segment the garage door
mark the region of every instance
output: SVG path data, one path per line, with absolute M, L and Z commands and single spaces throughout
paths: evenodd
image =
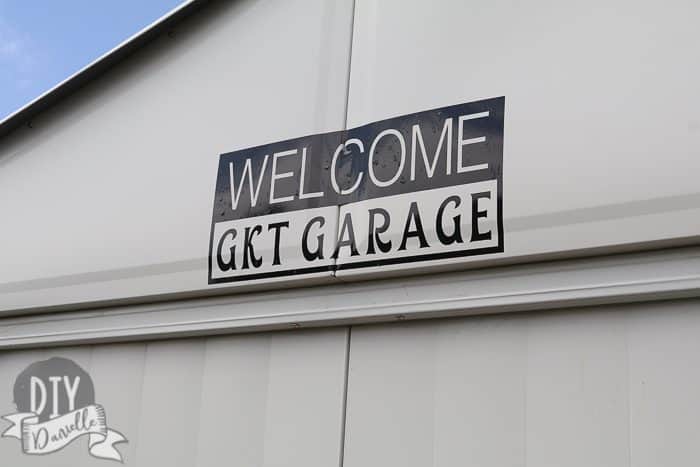
M 123 456 L 126 466 L 218 466 L 222 465 L 327 467 L 338 465 L 340 457 L 347 339 L 347 329 L 219 337 L 132 344 L 102 345 L 0 353 L 0 416 L 21 413 L 19 405 L 30 396 L 32 383 L 19 377 L 34 363 L 34 377 L 45 381 L 34 384 L 35 409 L 44 402 L 44 412 L 51 418 L 54 386 L 41 366 L 58 369 L 56 377 L 68 376 L 68 383 L 57 379 L 59 407 L 65 413 L 66 388 L 78 397 L 74 409 L 79 409 L 86 396 L 83 389 L 90 379 L 94 388 L 94 404 L 103 407 L 108 429 L 123 435 L 129 441 L 113 445 Z M 108 446 L 89 448 L 86 435 L 50 455 L 23 455 L 21 441 L 7 436 L 0 440 L 0 457 L 2 466 L 78 466 L 97 465 L 100 454 L 109 455 Z M 83 377 L 76 390 L 75 378 L 78 374 Z M 16 392 L 15 383 L 25 386 Z M 85 372 L 75 370 L 70 361 Z
M 350 355 L 345 467 L 384 467 L 621 466 L 700 465 L 700 301 L 620 306 L 562 312 L 508 315 L 352 328 Z

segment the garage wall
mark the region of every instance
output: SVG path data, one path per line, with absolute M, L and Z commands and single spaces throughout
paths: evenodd
M 90 374 L 95 385 L 96 402 L 104 406 L 109 426 L 125 435 L 130 442 L 117 445 L 129 466 L 167 466 L 198 467 L 227 465 L 328 467 L 339 465 L 343 423 L 343 406 L 347 341 L 347 329 L 338 328 L 325 330 L 167 341 L 139 344 L 102 345 L 0 353 L 0 415 L 15 413 L 12 391 L 16 376 L 30 364 L 53 357 L 70 358 Z M 22 466 L 86 466 L 104 462 L 88 456 L 86 437 L 74 442 L 61 451 L 45 456 L 22 455 L 19 440 L 0 437 L 0 457 L 3 465 Z M 3 419 L 0 432 L 9 426 Z
M 148 297 L 216 290 L 207 284 L 208 245 L 219 154 L 299 136 L 343 129 L 345 124 L 352 13 L 352 0 L 222 0 L 208 5 L 75 94 L 67 98 L 0 142 L 0 211 L 3 217 L 3 241 L 0 245 L 0 311 L 86 303 L 134 297 Z
M 0 253 L 0 314 L 109 305 L 234 292 L 253 287 L 269 289 L 309 283 L 309 278 L 263 279 L 257 284 L 208 285 L 207 263 L 212 205 L 219 154 L 306 135 L 339 130 L 409 113 L 493 97 L 505 96 L 503 172 L 504 252 L 465 259 L 460 268 L 652 248 L 698 244 L 700 153 L 700 68 L 694 58 L 700 3 L 687 0 L 664 2 L 624 0 L 579 2 L 443 1 L 402 0 L 241 0 L 214 2 L 159 37 L 118 66 L 2 140 L 0 147 L 0 207 L 4 227 Z M 341 272 L 336 279 L 328 270 L 313 281 L 351 280 L 389 275 L 387 268 Z M 421 264 L 412 273 L 424 272 Z
M 36 120 L 33 134 L 18 132 L 0 154 L 0 199 L 5 241 L 0 247 L 0 311 L 64 304 L 69 307 L 127 297 L 142 299 L 207 290 L 205 255 L 217 154 L 267 142 L 345 127 L 411 112 L 494 96 L 506 96 L 504 171 L 505 254 L 509 259 L 665 240 L 681 241 L 698 235 L 700 152 L 698 77 L 700 70 L 693 60 L 698 4 L 676 0 L 661 8 L 654 2 L 537 2 L 520 5 L 503 0 L 489 2 L 357 1 L 345 1 L 249 1 L 222 3 L 170 38 L 161 38 L 128 66 Z M 0 353 L 0 414 L 13 413 L 12 381 L 29 363 L 57 355 L 73 359 L 91 373 L 111 425 L 131 440 L 121 447 L 129 465 L 205 466 L 221 464 L 267 466 L 431 466 L 694 465 L 700 462 L 700 375 L 700 301 L 684 301 L 371 326 L 128 344 L 113 344 Z M 59 453 L 38 458 L 21 455 L 16 440 L 0 439 L 0 460 L 12 466 L 89 465 L 85 443 L 74 443 Z M 423 298 L 404 291 L 399 302 L 408 308 Z M 245 299 L 235 305 L 235 314 L 247 313 Z M 309 289 L 321 303 L 325 289 Z M 348 357 L 347 408 L 343 405 Z M 604 288 L 608 277 L 595 277 Z
M 345 467 L 396 466 L 406 467 L 493 466 L 623 466 L 694 465 L 700 462 L 700 399 L 700 300 L 580 309 L 561 312 L 495 316 L 375 326 L 353 327 L 349 371 Z
M 618 0 L 517 2 L 510 0 L 480 1 L 356 0 L 348 115 L 349 127 L 402 114 L 498 96 L 505 96 L 505 118 L 503 165 L 503 202 L 505 257 L 514 258 L 598 248 L 611 249 L 648 242 L 699 236 L 700 198 L 697 181 L 700 176 L 700 94 L 696 85 L 700 78 L 700 65 L 687 57 L 695 56 L 698 34 L 694 19 L 700 14 L 700 3 L 690 0 L 673 0 L 662 4 L 652 1 Z

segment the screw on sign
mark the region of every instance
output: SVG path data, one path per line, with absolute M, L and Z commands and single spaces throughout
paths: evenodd
M 249 280 L 262 280 L 289 275 L 338 273 L 350 275 L 350 270 L 380 267 L 410 267 L 409 263 L 450 264 L 462 257 L 502 253 L 504 249 L 502 204 L 504 96 L 445 107 L 392 118 L 341 131 L 313 135 L 265 144 L 220 155 L 212 215 L 209 254 L 209 284 Z

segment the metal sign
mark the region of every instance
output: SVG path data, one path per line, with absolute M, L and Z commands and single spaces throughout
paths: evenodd
M 307 136 L 220 155 L 209 246 L 209 284 L 304 274 L 431 261 L 439 261 L 466 256 L 503 252 L 502 185 L 504 98 L 499 97 L 412 114 L 371 123 L 354 129 Z

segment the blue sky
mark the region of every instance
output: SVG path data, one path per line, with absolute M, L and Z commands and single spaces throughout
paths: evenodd
M 183 0 L 0 0 L 0 120 L 21 107 L 183 2 Z

